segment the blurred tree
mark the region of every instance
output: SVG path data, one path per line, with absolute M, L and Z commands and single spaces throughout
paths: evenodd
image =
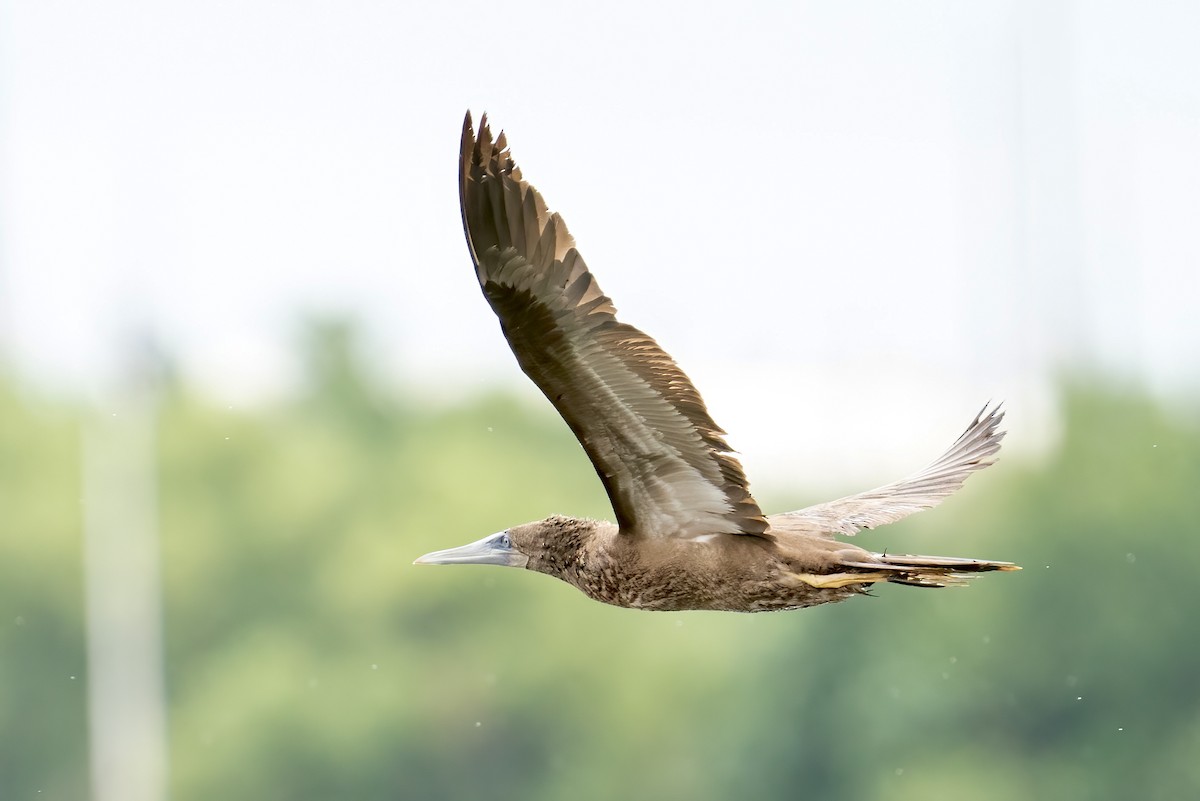
M 1004 460 L 943 508 L 859 537 L 872 547 L 909 551 L 978 553 L 1024 563 L 1024 573 L 982 579 L 969 590 L 926 592 L 888 585 L 871 598 L 781 615 L 653 614 L 601 606 L 551 578 L 493 569 L 440 570 L 409 565 L 420 553 L 555 512 L 608 516 L 606 498 L 577 443 L 547 405 L 533 410 L 497 395 L 437 409 L 390 396 L 358 365 L 352 330 L 340 324 L 311 331 L 306 388 L 297 402 L 232 411 L 180 389 L 169 394 L 161 419 L 161 477 L 173 798 L 533 799 L 846 797 L 853 798 L 1182 798 L 1200 786 L 1200 702 L 1194 689 L 1200 656 L 1194 621 L 1200 593 L 1190 569 L 1200 556 L 1194 521 L 1200 518 L 1200 436 L 1195 419 L 1173 417 L 1144 397 L 1085 384 L 1064 391 L 1066 431 L 1060 451 L 1040 465 Z M 85 784 L 76 425 L 70 408 L 37 406 L 6 386 L 0 388 L 0 688 L 0 798 L 82 798 Z
M 392 434 L 392 426 L 400 417 L 394 399 L 388 398 L 364 359 L 360 334 L 352 321 L 341 317 L 317 316 L 308 319 L 302 327 L 301 348 L 305 370 L 303 406 L 326 419 L 339 421 L 349 429 L 370 436 Z
M 81 512 L 78 457 L 79 430 L 71 410 L 25 394 L 0 375 L 0 798 L 82 798 L 87 796 L 85 647 L 83 633 Z

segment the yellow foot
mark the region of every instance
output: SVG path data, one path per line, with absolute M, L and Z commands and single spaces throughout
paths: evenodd
M 823 574 L 799 573 L 790 574 L 796 579 L 816 588 L 839 588 L 854 584 L 869 583 L 886 580 L 890 574 L 883 572 L 870 572 L 841 573 Z

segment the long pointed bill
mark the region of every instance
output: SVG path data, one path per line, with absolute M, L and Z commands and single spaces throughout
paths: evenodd
M 516 567 L 526 567 L 529 557 L 511 546 L 504 531 L 489 536 L 467 545 L 433 552 L 416 559 L 413 564 L 480 564 Z

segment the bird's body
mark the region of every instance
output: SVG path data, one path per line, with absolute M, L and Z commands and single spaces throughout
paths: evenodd
M 611 522 L 556 516 L 507 530 L 514 547 L 529 555 L 528 569 L 546 573 L 569 583 L 594 600 L 618 606 L 658 611 L 701 610 L 756 612 L 804 608 L 861 594 L 872 582 L 884 581 L 934 587 L 961 583 L 964 575 L 970 571 L 1005 569 L 1005 564 L 973 560 L 876 554 L 828 536 L 820 527 L 801 517 L 785 514 L 770 516 L 767 538 L 721 533 L 695 539 L 629 537 Z
M 514 542 L 537 540 L 532 550 L 540 556 L 530 559 L 527 567 L 564 580 L 594 600 L 618 606 L 658 611 L 693 609 L 753 612 L 801 608 L 848 597 L 859 591 L 852 587 L 816 587 L 799 577 L 835 567 L 840 554 L 869 559 L 869 553 L 852 545 L 775 528 L 771 539 L 721 533 L 700 541 L 659 538 L 640 539 L 621 534 L 618 526 L 610 522 L 554 517 L 531 524 L 531 532 L 509 529 Z
M 485 120 L 476 139 L 469 114 L 464 124 L 460 162 L 460 190 L 464 227 L 478 279 L 522 368 L 559 411 L 591 459 L 614 507 L 616 523 L 557 516 L 510 528 L 470 544 L 422 556 L 417 563 L 519 566 L 558 577 L 598 601 L 625 607 L 664 611 L 698 609 L 752 612 L 801 608 L 851 597 L 882 581 L 930 588 L 961 584 L 971 573 L 1019 569 L 1006 562 L 874 553 L 834 538 L 890 522 L 935 505 L 958 489 L 970 474 L 991 464 L 1004 434 L 997 429 L 1004 413 L 985 408 L 947 452 L 924 470 L 902 481 L 794 512 L 765 516 L 751 495 L 745 475 L 689 379 L 649 335 L 616 319 L 616 310 L 585 265 L 561 217 L 549 211 L 538 192 L 521 177 L 502 134 L 493 142 Z

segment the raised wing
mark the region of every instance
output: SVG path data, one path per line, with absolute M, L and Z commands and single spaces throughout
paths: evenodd
M 872 490 L 785 514 L 783 517 L 810 521 L 829 534 L 837 533 L 852 535 L 863 529 L 895 522 L 913 513 L 934 507 L 958 490 L 971 474 L 994 463 L 1004 432 L 997 429 L 1005 414 L 999 406 L 991 410 L 986 405 L 966 430 L 942 456 L 919 473 L 905 479 Z
M 640 330 L 616 320 L 614 306 L 588 270 L 559 214 L 549 212 L 539 193 L 523 179 L 512 158 L 503 133 L 493 141 L 485 115 L 476 139 L 469 112 L 464 123 L 460 155 L 460 202 L 467 240 L 482 288 L 522 369 L 551 401 L 585 449 L 607 491 L 622 532 L 642 536 L 694 538 L 715 532 L 766 536 L 767 523 L 748 489 L 745 475 L 692 383 L 656 342 Z

